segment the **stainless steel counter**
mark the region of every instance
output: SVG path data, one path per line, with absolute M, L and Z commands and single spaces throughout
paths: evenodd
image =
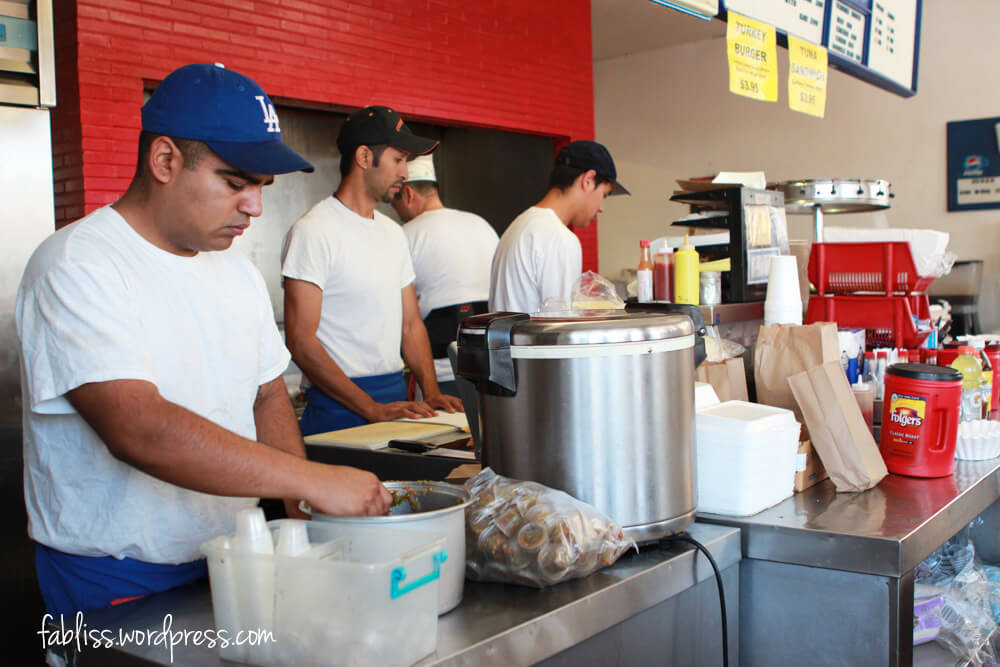
M 701 591 L 701 606 L 690 602 L 670 611 L 670 618 L 649 618 L 655 630 L 641 633 L 657 656 L 672 655 L 668 635 L 676 631 L 685 643 L 701 645 L 702 655 L 679 662 L 704 664 L 718 662 L 721 655 L 718 602 L 712 570 L 705 558 L 686 545 L 661 543 L 622 558 L 618 563 L 589 577 L 542 590 L 510 585 L 466 583 L 462 605 L 439 619 L 437 652 L 417 664 L 423 667 L 442 665 L 508 666 L 534 664 L 548 659 L 553 664 L 579 664 L 579 658 L 559 661 L 573 647 L 605 637 L 605 645 L 585 644 L 591 657 L 603 650 L 620 656 L 622 649 L 633 650 L 616 630 L 631 620 L 696 589 Z M 214 628 L 208 586 L 204 583 L 85 615 L 86 629 L 163 630 L 165 615 L 171 614 L 171 632 Z M 722 526 L 694 524 L 687 533 L 707 546 L 722 571 L 727 588 L 731 658 L 736 665 L 740 542 L 738 530 Z M 172 664 L 167 647 L 129 644 L 109 652 L 85 647 L 76 654 L 76 665 L 139 664 Z M 173 665 L 225 666 L 216 649 L 179 643 L 173 649 Z
M 920 479 L 889 475 L 874 489 L 858 494 L 837 494 L 829 480 L 749 518 L 698 514 L 698 521 L 740 527 L 742 536 L 740 645 L 741 665 L 799 664 L 807 657 L 810 665 L 874 664 L 911 665 L 915 657 L 912 642 L 914 567 L 1000 498 L 1000 459 L 979 462 L 957 461 L 952 478 Z
M 945 541 L 1000 498 L 1000 462 L 999 458 L 985 461 L 957 461 L 953 477 L 925 479 L 888 475 L 876 488 L 860 494 L 837 494 L 829 480 L 797 494 L 774 507 L 750 517 L 732 517 L 699 513 L 698 521 L 741 527 L 744 557 L 809 566 L 897 577 L 911 570 Z

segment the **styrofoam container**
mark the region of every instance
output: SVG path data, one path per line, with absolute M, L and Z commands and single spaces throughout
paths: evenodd
M 420 531 L 374 531 L 343 536 L 336 525 L 305 520 L 310 548 L 299 556 L 253 554 L 235 548 L 232 536 L 220 536 L 201 545 L 202 553 L 206 556 L 217 630 L 229 639 L 228 645 L 219 644 L 222 658 L 258 665 L 300 665 L 317 664 L 342 666 L 391 665 L 406 667 L 436 650 L 438 591 L 441 568 L 447 557 L 440 534 Z M 241 619 L 267 616 L 252 606 L 261 604 L 256 586 L 236 576 L 249 570 L 247 563 L 271 564 L 274 574 L 273 582 L 260 582 L 262 587 L 273 586 L 273 628 L 244 627 Z M 270 632 L 274 641 L 236 645 L 235 639 L 239 632 Z M 292 519 L 267 524 L 276 538 L 280 526 Z
M 793 494 L 800 426 L 790 410 L 742 401 L 729 401 L 696 412 L 697 512 L 742 516 L 755 514 L 782 501 Z

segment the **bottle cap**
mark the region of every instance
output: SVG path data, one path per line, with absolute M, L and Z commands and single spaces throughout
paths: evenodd
M 974 355 L 975 353 L 975 348 L 971 346 L 967 345 L 960 345 L 957 350 L 959 355 L 965 354 Z
M 694 250 L 694 246 L 690 243 L 689 238 L 689 234 L 685 234 L 684 241 L 683 245 L 681 246 L 680 250 Z
M 650 246 L 650 241 L 648 240 L 640 240 L 640 247 L 642 248 L 646 248 Z
M 872 350 L 867 350 L 869 351 L 865 351 L 864 356 L 866 359 L 871 358 L 871 359 L 875 358 L 875 352 Z

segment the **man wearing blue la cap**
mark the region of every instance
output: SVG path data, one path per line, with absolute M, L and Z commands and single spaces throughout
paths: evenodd
M 21 346 L 26 501 L 30 535 L 37 543 L 35 567 L 49 614 L 83 612 L 183 584 L 206 575 L 199 547 L 204 540 L 233 530 L 236 511 L 256 504 L 258 497 L 283 498 L 292 515 L 299 498 L 324 511 L 339 514 L 381 514 L 387 509 L 392 497 L 370 472 L 308 462 L 281 374 L 290 360 L 275 323 L 263 279 L 246 257 L 227 249 L 261 211 L 261 190 L 279 174 L 313 167 L 282 142 L 278 118 L 266 93 L 249 78 L 219 66 L 189 64 L 166 77 L 143 108 L 137 173 L 123 198 L 54 233 L 33 253 L 17 296 L 16 321 Z

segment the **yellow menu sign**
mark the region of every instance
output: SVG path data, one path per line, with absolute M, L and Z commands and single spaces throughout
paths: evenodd
M 823 118 L 825 111 L 828 70 L 827 49 L 822 46 L 801 40 L 789 34 L 788 39 L 789 65 L 788 90 L 788 103 L 791 110 Z
M 737 14 L 729 11 L 727 21 L 727 52 L 730 76 L 730 92 L 755 99 L 773 102 L 777 100 L 778 84 L 776 54 L 776 36 L 774 27 Z

